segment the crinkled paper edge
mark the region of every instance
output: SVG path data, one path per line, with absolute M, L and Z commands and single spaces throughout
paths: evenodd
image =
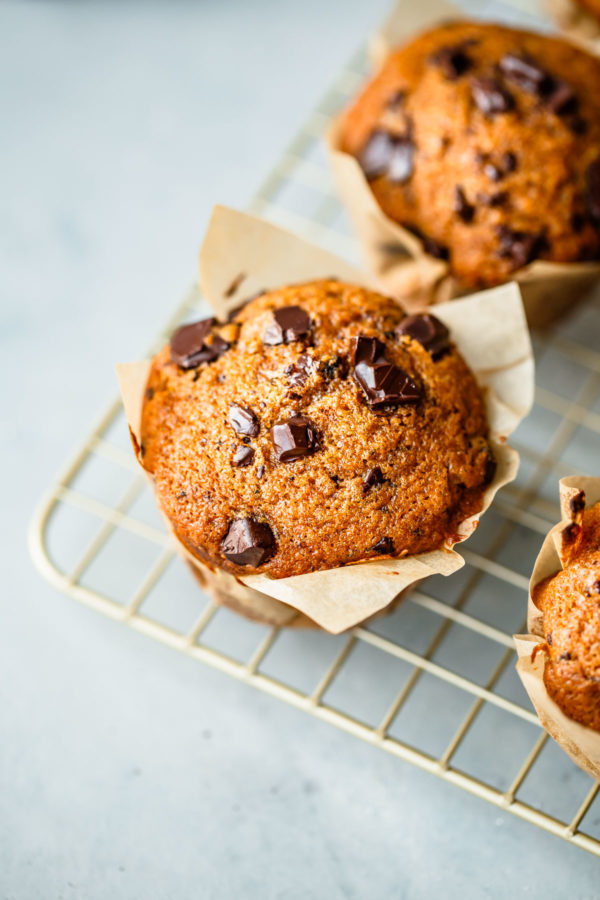
M 528 634 L 513 636 L 518 656 L 517 671 L 544 728 L 579 767 L 595 778 L 600 778 L 600 733 L 568 718 L 548 694 L 543 679 L 545 656 L 544 652 L 538 652 L 532 662 L 532 653 L 536 646 L 545 641 L 542 614 L 532 600 L 533 589 L 544 579 L 561 570 L 566 551 L 563 531 L 574 521 L 569 501 L 582 490 L 586 495 L 586 507 L 600 501 L 600 478 L 581 476 L 570 476 L 559 481 L 562 520 L 547 533 L 534 566 L 529 586 L 527 617 Z

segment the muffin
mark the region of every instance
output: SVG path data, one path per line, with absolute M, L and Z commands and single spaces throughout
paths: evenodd
M 445 260 L 461 291 L 499 284 L 536 259 L 563 262 L 600 260 L 600 92 L 590 88 L 600 82 L 600 60 L 562 40 L 499 26 L 462 22 L 443 25 L 425 33 L 389 55 L 382 68 L 342 118 L 336 140 L 339 149 L 357 158 L 376 200 L 387 217 L 417 234 L 430 256 Z
M 178 539 L 198 561 L 238 576 L 259 573 L 281 578 L 370 559 L 418 554 L 455 543 L 459 524 L 482 508 L 484 490 L 494 476 L 495 462 L 489 444 L 484 400 L 475 378 L 453 344 L 447 328 L 432 315 L 406 316 L 396 302 L 374 292 L 330 279 L 291 286 L 265 293 L 246 303 L 225 326 L 209 319 L 181 327 L 152 361 L 142 411 L 139 454 L 143 466 L 154 479 L 158 500 Z
M 581 491 L 570 500 L 574 520 L 563 529 L 561 537 L 563 548 L 561 555 L 565 560 L 564 569 L 542 581 L 532 591 L 533 602 L 543 615 L 544 644 L 539 647 L 546 652 L 543 680 L 549 695 L 569 718 L 600 732 L 600 502 L 585 511 L 585 495 Z
M 590 15 L 600 24 L 600 0 L 574 0 L 575 5 L 586 13 Z

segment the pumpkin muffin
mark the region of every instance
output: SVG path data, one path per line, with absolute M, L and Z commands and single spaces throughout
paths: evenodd
M 271 290 L 250 301 L 224 326 L 211 319 L 181 327 L 153 360 L 145 394 L 139 455 L 145 469 L 154 477 L 159 502 L 179 539 L 198 560 L 236 574 L 263 572 L 279 578 L 385 556 L 398 557 L 432 550 L 455 542 L 458 524 L 481 509 L 483 493 L 494 474 L 484 403 L 475 378 L 453 344 L 447 328 L 432 315 L 406 316 L 395 301 L 370 291 L 331 279 Z
M 546 642 L 541 646 L 546 653 L 544 672 L 544 683 L 550 696 L 567 716 L 600 732 L 600 502 L 579 516 L 581 522 L 568 525 L 562 541 L 572 544 L 568 562 L 563 570 L 539 583 L 533 591 L 533 602 L 542 611 Z M 584 498 L 582 494 L 573 501 L 583 512 Z
M 515 272 L 537 259 L 565 262 L 600 259 L 600 89 L 600 60 L 566 41 L 500 26 L 464 22 L 447 24 L 430 31 L 390 54 L 379 72 L 341 119 L 339 148 L 356 157 L 381 208 L 387 216 L 420 236 L 427 253 L 448 260 L 450 270 L 463 289 L 491 286 L 509 280 Z

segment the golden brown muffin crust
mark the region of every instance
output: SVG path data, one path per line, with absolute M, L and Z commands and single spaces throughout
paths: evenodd
M 377 201 L 388 216 L 423 236 L 428 252 L 449 259 L 450 268 L 464 287 L 488 286 L 508 280 L 512 273 L 537 258 L 563 262 L 600 258 L 600 60 L 562 40 L 499 26 L 464 22 L 445 25 L 428 32 L 389 55 L 382 68 L 342 119 L 340 148 L 360 159 Z
M 533 592 L 534 603 L 543 613 L 547 656 L 544 672 L 544 682 L 549 694 L 568 717 L 600 732 L 600 502 L 584 512 L 582 539 L 572 560 L 563 570 L 541 582 Z
M 488 428 L 480 389 L 464 361 L 441 331 L 435 357 L 418 340 L 394 333 L 396 327 L 409 321 L 395 301 L 367 290 L 330 280 L 272 290 L 247 304 L 230 325 L 213 327 L 231 346 L 216 359 L 185 371 L 172 362 L 169 345 L 153 359 L 143 411 L 142 433 L 143 465 L 154 477 L 159 501 L 179 537 L 199 559 L 240 575 L 260 570 L 281 577 L 342 565 L 382 554 L 401 556 L 442 547 L 461 521 L 481 509 L 483 492 L 493 473 L 493 460 L 487 442 Z M 409 402 L 374 409 L 356 380 L 353 358 L 357 337 L 380 339 L 387 361 L 407 373 L 406 397 L 416 387 L 418 398 Z M 246 518 L 269 527 L 274 539 L 267 559 L 240 567 L 225 555 L 223 545 L 232 521 Z M 286 343 L 269 344 L 278 328 L 273 311 L 297 306 L 309 322 L 308 332 Z M 289 431 L 272 428 L 298 415 L 309 421 L 309 428 L 298 427 L 297 441 L 306 441 L 308 454 L 289 461 Z M 367 340 L 358 355 L 375 345 Z

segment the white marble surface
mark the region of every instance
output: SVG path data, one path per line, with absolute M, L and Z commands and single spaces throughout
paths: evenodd
M 341 64 L 386 8 L 387 0 L 164 2 L 3 2 L 0 6 L 0 156 L 2 163 L 0 221 L 3 512 L 0 647 L 0 896 L 11 900 L 35 898 L 265 898 L 598 897 L 598 860 L 362 743 L 115 624 L 60 595 L 41 580 L 28 560 L 24 533 L 36 499 L 114 388 L 113 363 L 141 353 L 193 274 L 196 249 L 213 203 L 243 205 Z

